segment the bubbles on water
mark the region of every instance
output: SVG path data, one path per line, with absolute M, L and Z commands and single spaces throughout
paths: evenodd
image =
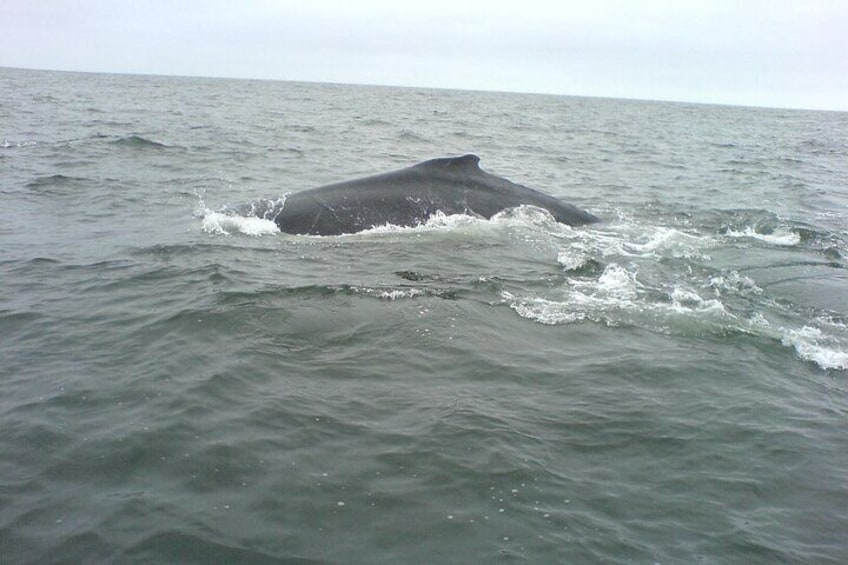
M 521 317 L 546 325 L 563 325 L 589 321 L 610 326 L 630 325 L 662 333 L 710 332 L 716 334 L 731 332 L 762 336 L 793 349 L 799 358 L 813 362 L 825 369 L 848 369 L 848 336 L 844 325 L 811 319 L 809 310 L 772 297 L 750 276 L 734 268 L 714 267 L 711 253 L 722 255 L 734 249 L 734 261 L 745 263 L 748 259 L 738 257 L 738 250 L 748 248 L 732 245 L 740 238 L 751 238 L 780 252 L 781 248 L 800 245 L 802 239 L 797 230 L 778 226 L 765 233 L 752 227 L 714 232 L 684 231 L 673 227 L 640 225 L 637 221 L 625 218 L 618 222 L 574 230 L 562 230 L 551 234 L 562 242 L 555 259 L 564 274 L 561 285 L 531 292 L 512 290 L 501 291 L 501 299 Z M 778 322 L 770 322 L 767 316 L 779 318 Z
M 796 246 L 801 243 L 801 238 L 800 234 L 787 228 L 778 228 L 773 231 L 764 233 L 751 226 L 747 226 L 740 230 L 729 229 L 724 233 L 727 237 L 739 239 L 745 239 L 743 238 L 758 240 L 772 245 L 783 246 Z

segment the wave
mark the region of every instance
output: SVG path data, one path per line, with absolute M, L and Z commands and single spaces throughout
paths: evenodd
M 122 137 L 111 142 L 112 144 L 128 148 L 142 150 L 163 150 L 168 149 L 185 150 L 182 146 L 170 145 L 156 141 L 137 135 L 129 135 L 131 136 Z
M 361 125 L 365 126 L 374 127 L 390 127 L 394 125 L 393 123 L 387 120 L 379 118 L 372 117 L 368 117 L 360 116 L 362 117 L 357 117 L 357 119 Z
M 203 535 L 188 533 L 185 528 L 174 529 L 152 529 L 152 534 L 147 535 L 124 550 L 119 560 L 146 562 L 168 561 L 177 562 L 185 560 L 188 555 L 192 561 L 207 563 L 221 562 L 270 564 L 284 562 L 296 565 L 309 565 L 325 562 L 320 560 L 299 556 L 287 550 L 285 559 L 281 559 L 276 555 L 245 546 L 242 542 L 228 539 L 226 533 L 213 536 L 210 532 Z M 224 504 L 211 506 L 213 511 L 228 510 L 231 506 Z
M 788 228 L 779 228 L 769 232 L 764 233 L 759 231 L 753 226 L 747 226 L 741 230 L 728 229 L 725 233 L 726 236 L 732 238 L 746 238 L 758 240 L 772 245 L 783 246 L 796 246 L 801 243 L 801 234 Z
M 433 288 L 422 286 L 400 284 L 396 285 L 378 285 L 338 284 L 322 285 L 318 284 L 289 287 L 275 287 L 253 292 L 227 291 L 220 293 L 218 300 L 223 305 L 233 305 L 258 304 L 274 305 L 279 298 L 281 304 L 294 297 L 323 297 L 335 295 L 368 297 L 391 302 L 426 297 L 453 300 L 458 299 L 462 292 L 455 288 Z
M 426 138 L 418 132 L 406 129 L 402 129 L 395 137 L 399 142 L 410 143 L 408 142 L 419 143 L 431 143 L 431 140 Z
M 412 286 L 413 285 L 387 286 L 344 285 L 334 288 L 335 292 L 339 292 L 352 295 L 365 296 L 387 301 L 395 301 L 419 298 L 424 297 L 430 297 L 451 300 L 455 299 L 459 296 L 459 292 L 455 289 L 441 288 L 443 289 Z
M 721 212 L 721 226 L 718 231 L 719 234 L 731 240 L 752 240 L 774 246 L 793 247 L 817 238 L 816 230 L 809 226 L 790 221 L 773 212 L 754 209 L 741 209 Z
M 54 174 L 52 175 L 40 176 L 33 179 L 26 183 L 25 187 L 31 189 L 41 192 L 56 192 L 60 189 L 81 184 L 82 183 L 91 182 L 87 178 L 68 176 L 61 174 Z
M 38 143 L 34 141 L 24 141 L 12 142 L 6 139 L 2 139 L 0 142 L 0 149 L 24 148 L 27 147 L 37 147 Z
M 812 326 L 805 326 L 799 329 L 789 329 L 781 328 L 782 334 L 781 341 L 784 345 L 793 347 L 800 358 L 813 362 L 825 369 L 833 369 L 848 370 L 848 348 L 843 348 L 846 344 L 840 344 L 834 336 L 826 334 L 819 328 Z

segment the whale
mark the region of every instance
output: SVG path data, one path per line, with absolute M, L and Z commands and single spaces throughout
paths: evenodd
M 463 156 L 431 159 L 400 170 L 331 184 L 289 194 L 274 220 L 281 231 L 289 234 L 329 236 L 354 233 L 388 224 L 405 227 L 413 227 L 424 223 L 435 214 L 464 214 L 487 219 L 502 211 L 522 206 L 534 206 L 548 211 L 558 223 L 574 226 L 601 221 L 596 216 L 549 195 L 486 172 L 479 167 L 480 157 L 469 153 Z

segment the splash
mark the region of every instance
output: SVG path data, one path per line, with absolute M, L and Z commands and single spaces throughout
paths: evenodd
M 206 212 L 202 218 L 201 229 L 207 233 L 221 235 L 231 235 L 235 233 L 257 237 L 279 233 L 279 229 L 275 222 L 271 220 L 253 216 L 244 216 L 219 212 Z
M 257 237 L 276 234 L 280 232 L 275 220 L 285 202 L 285 197 L 274 199 L 262 199 L 231 209 L 226 207 L 220 211 L 212 211 L 205 205 L 203 193 L 199 193 L 197 207 L 195 211 L 195 216 L 201 218 L 201 229 L 205 232 L 218 235 L 228 235 L 239 234 Z

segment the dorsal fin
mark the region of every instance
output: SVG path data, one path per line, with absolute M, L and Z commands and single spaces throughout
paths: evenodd
M 462 169 L 479 170 L 479 164 L 480 159 L 477 155 L 471 154 L 467 154 L 459 157 L 450 157 L 433 159 L 420 163 L 415 167 L 434 167 L 450 169 Z

